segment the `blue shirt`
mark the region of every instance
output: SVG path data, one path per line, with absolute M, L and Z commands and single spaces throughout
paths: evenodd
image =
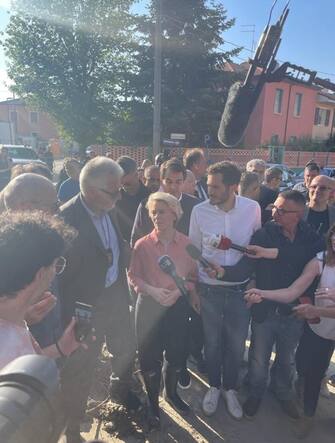
M 103 245 L 106 250 L 112 250 L 112 265 L 108 268 L 106 276 L 105 287 L 110 287 L 117 280 L 119 272 L 118 265 L 120 253 L 119 245 L 117 235 L 108 213 L 104 213 L 100 215 L 95 214 L 92 210 L 88 208 L 84 200 L 81 195 L 81 201 L 83 205 L 91 219 L 98 233 Z
M 58 193 L 58 199 L 63 203 L 67 202 L 69 200 L 80 192 L 80 190 L 79 181 L 76 181 L 71 178 L 69 178 L 63 182 L 60 187 Z

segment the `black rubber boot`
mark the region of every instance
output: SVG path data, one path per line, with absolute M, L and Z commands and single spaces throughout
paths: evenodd
M 177 392 L 177 385 L 179 378 L 180 369 L 166 364 L 164 368 L 163 374 L 164 382 L 164 399 L 176 410 L 182 415 L 188 414 L 190 410 L 189 406 L 180 398 Z
M 148 397 L 149 403 L 148 423 L 150 429 L 160 429 L 160 420 L 159 397 L 161 377 L 161 367 L 160 369 L 142 373 Z

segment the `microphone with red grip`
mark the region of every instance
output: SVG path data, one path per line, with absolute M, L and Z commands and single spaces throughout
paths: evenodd
M 211 246 L 218 249 L 223 250 L 233 249 L 239 251 L 239 252 L 251 255 L 255 255 L 257 254 L 253 251 L 248 249 L 248 248 L 232 243 L 232 241 L 227 237 L 220 235 L 211 235 L 208 242 L 210 246 Z

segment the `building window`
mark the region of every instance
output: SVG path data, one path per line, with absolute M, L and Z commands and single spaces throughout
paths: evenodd
M 290 136 L 288 142 L 289 145 L 295 145 L 297 142 L 297 136 Z
M 279 136 L 276 134 L 275 134 L 271 136 L 271 142 L 270 140 L 271 145 L 279 145 Z
M 328 127 L 330 120 L 330 110 L 328 109 L 316 108 L 315 113 L 315 117 L 314 124 L 316 125 Z
M 296 93 L 295 98 L 294 111 L 294 115 L 295 117 L 299 117 L 301 115 L 301 111 L 302 101 L 303 94 L 299 93 Z
M 32 132 L 31 135 L 33 138 L 37 138 L 38 137 L 38 133 L 36 132 Z
M 10 111 L 10 121 L 16 123 L 17 123 L 17 112 L 15 111 Z
M 278 88 L 279 89 L 276 89 L 275 101 L 274 106 L 274 113 L 279 114 L 282 112 L 282 104 L 284 91 L 283 90 Z
M 38 113 L 36 112 L 30 112 L 30 123 L 33 124 L 37 124 L 38 122 Z

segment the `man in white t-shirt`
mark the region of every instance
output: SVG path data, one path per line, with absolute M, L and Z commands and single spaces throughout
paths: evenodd
M 206 415 L 213 415 L 217 408 L 221 386 L 229 413 L 236 419 L 242 419 L 243 413 L 236 393 L 239 370 L 242 362 L 250 318 L 250 314 L 244 300 L 244 291 L 248 283 L 249 279 L 242 278 L 234 283 L 210 278 L 201 266 L 199 271 L 201 304 L 201 315 L 204 327 L 205 341 L 205 354 L 210 387 L 203 400 L 203 409 Z M 253 233 L 261 227 L 261 211 L 258 203 L 250 199 L 236 195 L 242 172 L 232 162 L 220 162 L 209 167 L 207 183 L 209 199 L 194 207 L 191 216 L 189 236 L 192 243 L 200 249 L 204 258 L 210 262 L 222 266 L 234 266 L 243 255 L 234 249 L 224 250 L 212 246 L 210 239 L 215 235 L 228 237 L 233 243 L 243 246 L 247 246 Z
M 50 216 L 39 212 L 12 213 L 5 214 L 0 216 L 0 322 L 0 369 L 17 357 L 28 354 L 41 353 L 54 358 L 71 354 L 80 344 L 74 338 L 74 320 L 57 343 L 41 350 L 27 328 L 25 318 L 30 307 L 42 299 L 55 275 L 63 270 L 66 263 L 62 255 L 68 242 L 75 238 L 75 232 L 61 221 Z

